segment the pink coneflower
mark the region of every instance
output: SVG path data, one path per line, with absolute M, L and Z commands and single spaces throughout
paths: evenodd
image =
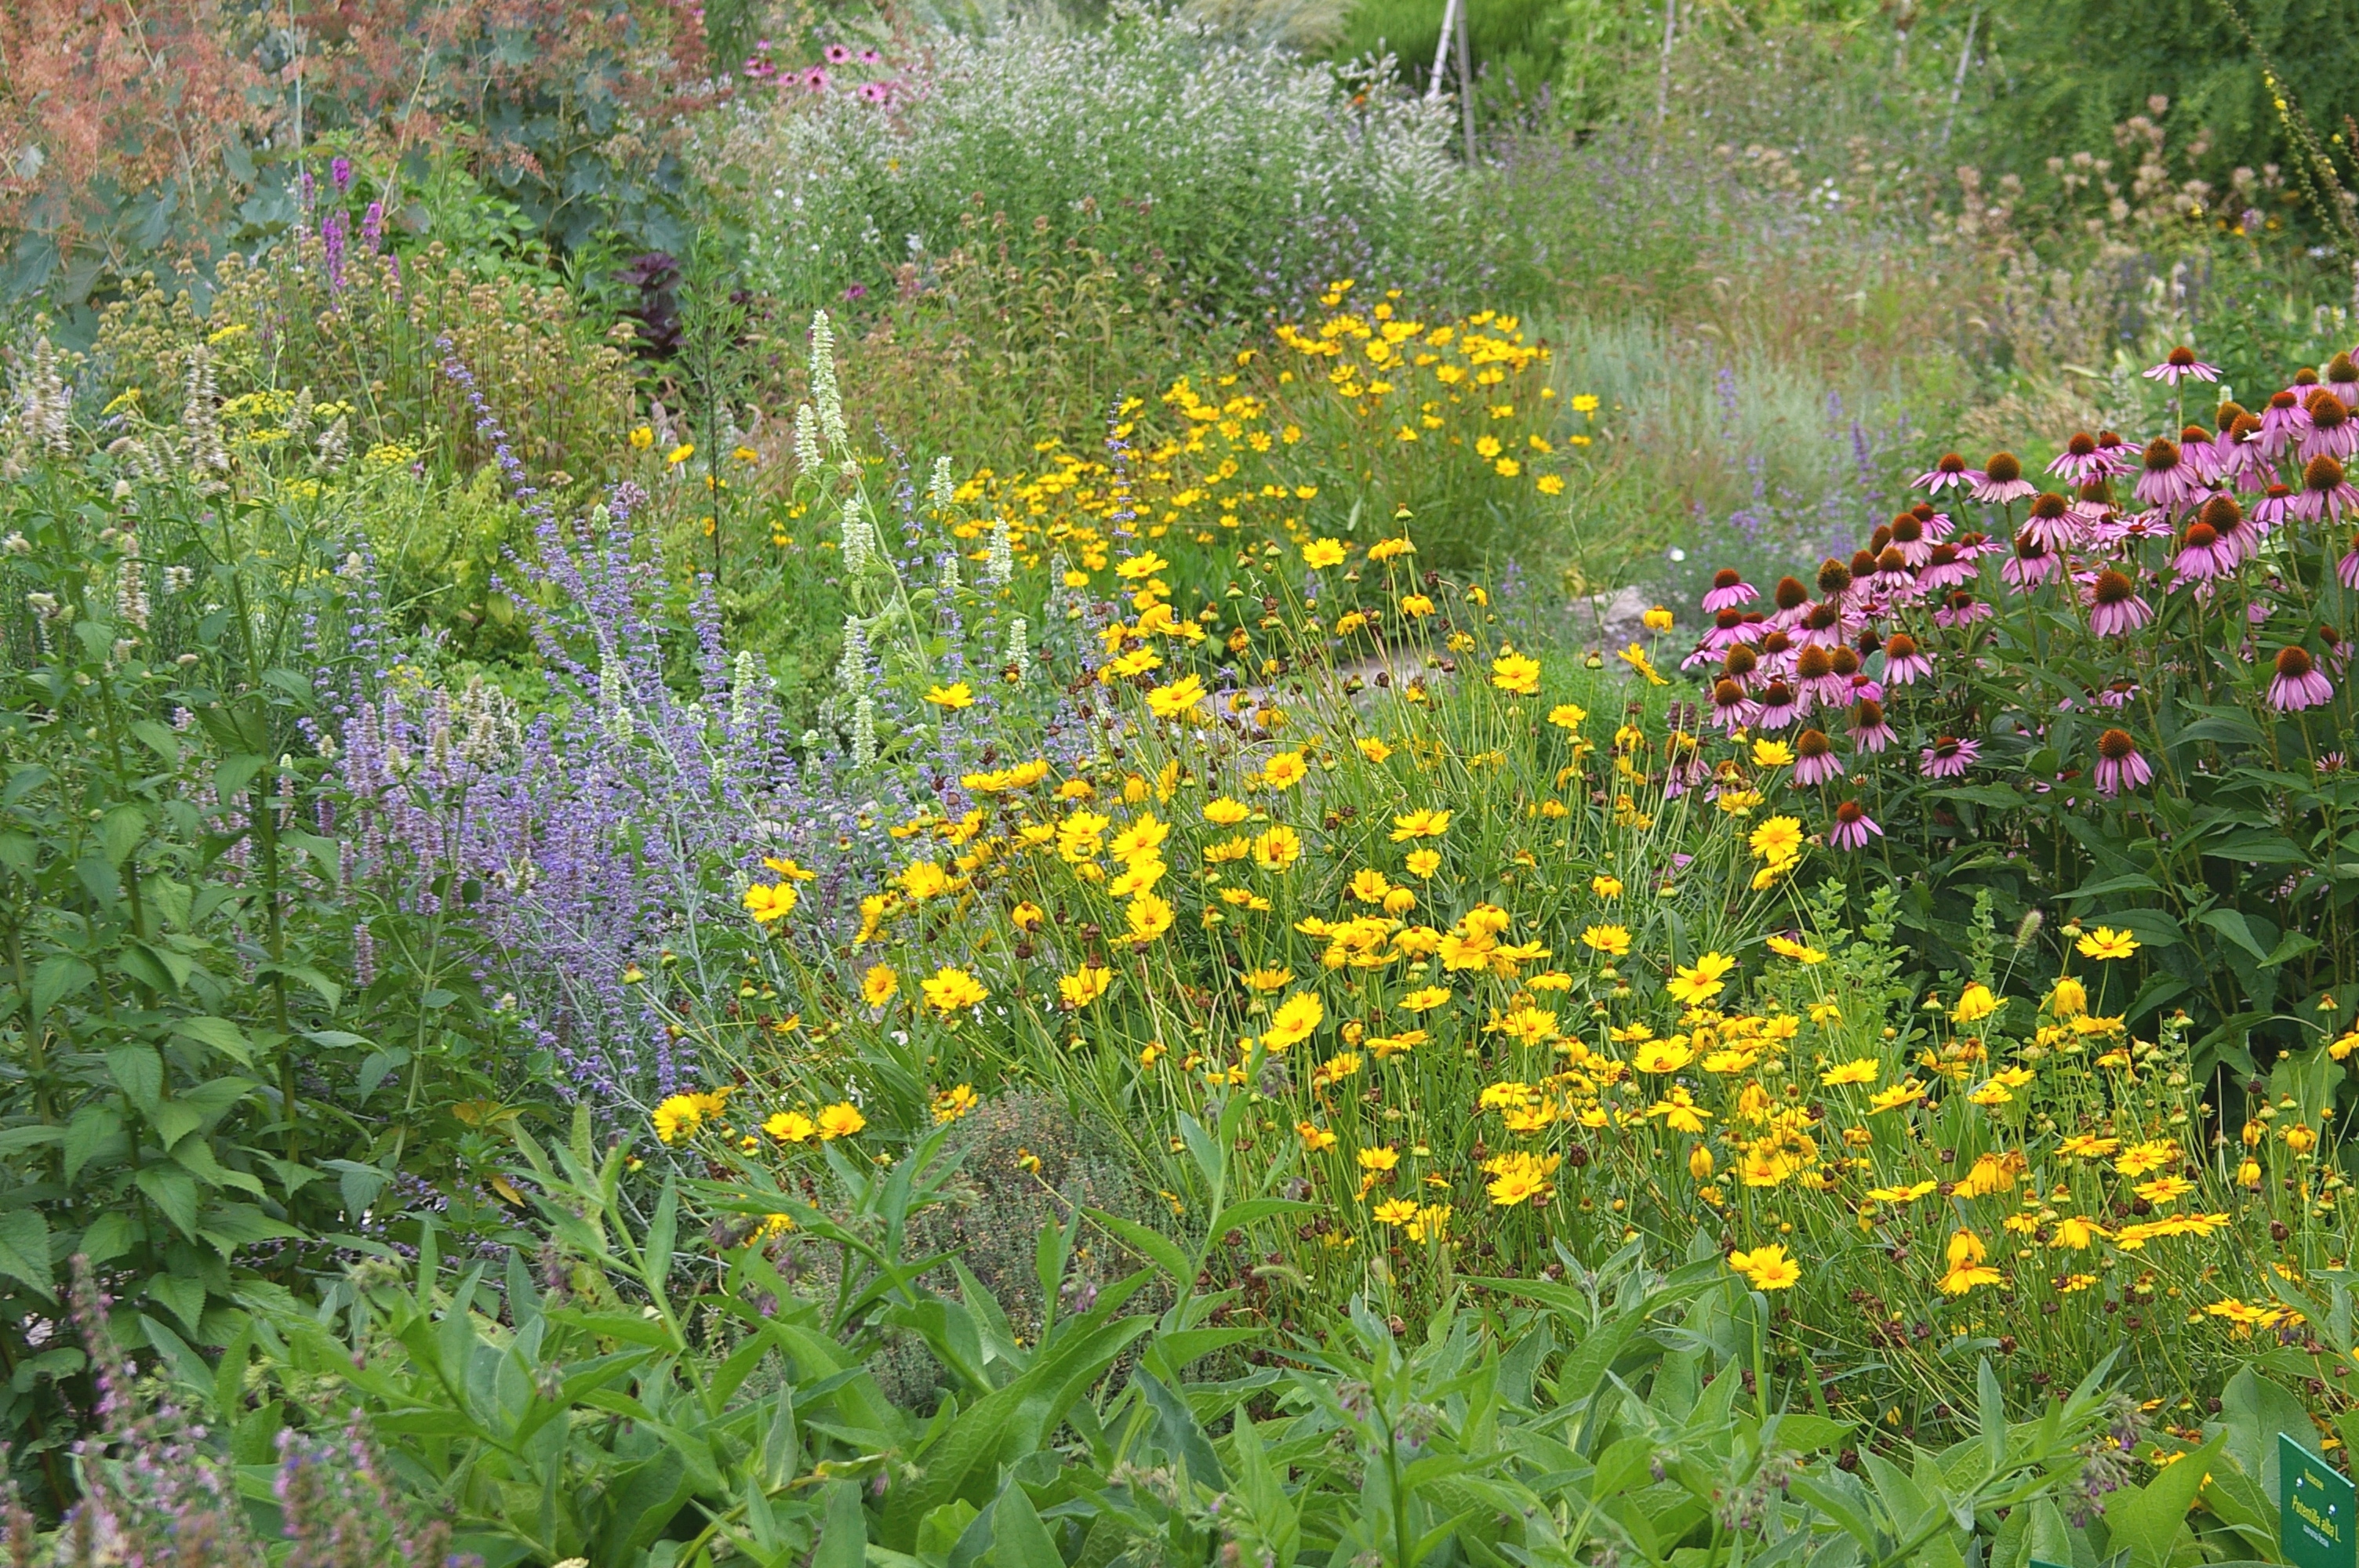
M 2139 690 L 2136 682 L 2125 679 L 2114 682 L 2094 694 L 2100 705 L 2117 709 L 2125 707 Z
M 1859 702 L 1854 710 L 1850 739 L 1855 751 L 1864 754 L 1879 754 L 1897 741 L 1897 736 L 1886 721 L 1881 701 L 1869 699 Z
M 1870 838 L 1882 836 L 1882 828 L 1867 816 L 1864 807 L 1854 801 L 1844 801 L 1836 807 L 1832 821 L 1826 833 L 1826 842 L 1832 848 L 1855 851 L 1865 847 Z
M 1795 625 L 1807 611 L 1810 603 L 1809 589 L 1798 578 L 1788 575 L 1780 578 L 1771 592 L 1776 611 L 1769 619 L 1768 624 L 1776 629 Z
M 2099 636 L 2118 637 L 2146 625 L 2153 619 L 2151 607 L 2136 591 L 2136 582 L 2120 570 L 2109 568 L 2099 573 L 2090 591 L 2091 630 Z
M 1894 594 L 1915 586 L 1914 575 L 1905 557 L 1897 546 L 1886 544 L 1875 557 L 1873 579 L 1875 587 L 1884 593 Z
M 2036 494 L 2036 486 L 2024 479 L 2020 461 L 2012 454 L 2002 451 L 1992 454 L 1984 469 L 1972 476 L 1972 496 L 1976 501 L 1992 504 L 2004 504 Z
M 1722 678 L 1734 681 L 1748 690 L 1759 683 L 1755 679 L 1760 661 L 1754 648 L 1744 643 L 1731 646 L 1726 652 L 1723 663 Z
M 1798 653 L 1794 666 L 1794 677 L 1807 706 L 1838 703 L 1847 694 L 1848 681 L 1835 671 L 1835 651 L 1822 644 L 1806 644 Z
M 2052 492 L 2042 492 L 2035 498 L 2028 512 L 2023 532 L 2036 539 L 2049 552 L 2062 552 L 2080 544 L 2082 531 L 2067 500 Z
M 1805 786 L 1815 786 L 1844 776 L 1844 770 L 1833 753 L 1832 742 L 1823 731 L 1812 728 L 1804 730 L 1797 739 L 1793 778 L 1797 784 Z
M 2142 470 L 2134 488 L 2136 497 L 2152 506 L 2169 511 L 2190 504 L 2203 491 L 2202 481 L 2184 460 L 2179 445 L 2165 438 L 2157 438 L 2144 449 Z
M 1750 725 L 1758 707 L 1746 694 L 1745 687 L 1734 679 L 1723 678 L 1715 683 L 1712 692 L 1712 719 L 1724 730 L 1734 730 Z
M 2297 711 L 2325 704 L 2332 698 L 2333 686 L 2316 666 L 2309 653 L 2299 646 L 2288 646 L 2280 651 L 2275 661 L 2275 674 L 2267 694 L 2269 704 L 2279 711 Z
M 2354 533 L 2350 551 L 2338 562 L 2337 570 L 2338 579 L 2347 589 L 2359 592 L 2359 533 Z
M 2098 479 L 2083 482 L 2077 490 L 2069 508 L 2086 534 L 2107 523 L 2114 514 L 2115 508 L 2107 480 Z
M 2343 402 L 2347 409 L 2359 411 L 2359 365 L 2349 351 L 2338 351 L 2330 361 L 2325 373 L 2324 383 Z
M 1882 678 L 1891 684 L 1910 685 L 1921 677 L 1930 677 L 1933 672 L 1933 663 L 1922 654 L 1914 639 L 1904 633 L 1895 633 L 1884 644 L 1885 665 Z
M 2025 591 L 2056 578 L 2060 570 L 2060 560 L 2027 530 L 2017 535 L 2013 557 L 2002 565 L 2000 574 L 2004 584 L 2017 591 Z
M 1932 546 L 1926 565 L 1917 579 L 1917 587 L 1930 595 L 1975 580 L 1978 574 L 1973 566 L 1961 558 L 1957 547 L 1948 543 Z
M 2179 438 L 2180 452 L 2182 462 L 2201 481 L 2208 484 L 2220 477 L 2222 462 L 2212 432 L 2198 425 L 2190 424 L 2183 427 Z
M 2261 443 L 2261 419 L 2239 409 L 2231 419 L 2223 420 L 2214 442 L 2215 467 L 2218 477 L 2234 485 L 2248 489 L 2267 485 L 2274 476 L 2274 470 Z
M 2264 456 L 2274 460 L 2302 438 L 2309 427 L 2310 419 L 2296 393 L 2289 390 L 2273 394 L 2262 414 L 2259 436 L 2256 444 Z
M 1994 611 L 1993 607 L 1972 592 L 1962 589 L 1951 593 L 1941 609 L 1936 611 L 1934 619 L 1937 625 L 1944 629 L 1954 629 L 1969 626 L 1992 618 Z
M 2125 474 L 2134 470 L 2137 465 L 2137 449 L 2128 444 L 2115 431 L 2101 430 L 2096 438 L 2097 456 L 2105 465 L 2104 477 Z
M 2359 508 L 2359 490 L 2348 481 L 2343 463 L 2333 457 L 2322 454 L 2308 460 L 2302 470 L 2302 489 L 2290 506 L 2295 515 L 2309 521 L 2339 520 L 2345 512 Z
M 1763 691 L 1756 705 L 1755 722 L 1759 728 L 1771 730 L 1780 730 L 1798 720 L 1806 710 L 1798 693 L 1783 680 L 1772 680 Z
M 2065 449 L 2049 466 L 2047 470 L 2075 485 L 2092 478 L 2104 478 L 2112 471 L 2109 462 L 2100 455 L 2096 438 L 2086 432 L 2077 432 L 2070 438 Z
M 1971 486 L 1973 481 L 1965 460 L 1958 453 L 1945 453 L 1932 469 L 1916 478 L 1912 482 L 1912 487 L 1924 489 L 1935 494 L 1952 487 L 1963 489 Z
M 1921 502 L 1910 509 L 1911 515 L 1917 518 L 1922 526 L 1925 539 L 1937 545 L 1948 539 L 1953 529 L 1953 522 L 1948 514 L 1935 510 L 1930 503 Z
M 830 86 L 831 78 L 825 68 L 814 66 L 805 70 L 800 77 L 801 85 L 807 90 L 813 92 L 823 92 Z
M 1973 740 L 1941 735 L 1933 744 L 1920 750 L 1920 772 L 1929 778 L 1946 779 L 1962 776 L 1979 758 L 1979 743 Z
M 2182 345 L 2173 348 L 2164 361 L 2143 373 L 2146 378 L 2160 381 L 2175 389 L 2183 378 L 2208 383 L 2218 381 L 2218 368 L 2199 361 L 2191 349 Z
M 2275 527 L 2296 519 L 2298 514 L 2293 507 L 2298 495 L 2291 488 L 2280 483 L 2270 483 L 2261 499 L 2254 503 L 2249 518 L 2258 536 L 2264 537 Z
M 2000 552 L 2002 546 L 1987 534 L 1980 531 L 1971 531 L 1957 536 L 1953 543 L 1961 560 L 1976 561 L 1984 556 Z
M 1733 568 L 1723 568 L 1715 573 L 1712 587 L 1702 598 L 1701 608 L 1707 613 L 1715 614 L 1723 610 L 1741 607 L 1753 601 L 1758 595 L 1757 589 L 1743 580 L 1741 574 Z
M 2112 727 L 2102 731 L 2097 741 L 2098 760 L 2093 773 L 2100 794 L 2109 796 L 2144 786 L 2153 777 L 2150 765 L 2139 752 L 2134 736 L 2125 730 Z
M 2350 410 L 2334 391 L 2321 386 L 2311 393 L 2304 406 L 2311 427 L 2302 437 L 2299 450 L 2304 460 L 2321 455 L 2348 460 L 2359 447 L 2359 423 L 2354 423 Z
M 2198 521 L 2189 524 L 2180 536 L 2177 552 L 2171 562 L 2172 569 L 2180 579 L 2204 582 L 2232 571 L 2235 564 L 2232 552 L 2222 550 L 2217 531 L 2210 524 Z
M 876 64 L 882 62 L 883 57 L 880 51 L 872 48 L 861 50 L 858 58 L 861 62 L 866 64 Z
M 1704 635 L 1694 653 L 1682 661 L 1681 668 L 1692 668 L 1712 661 L 1730 646 L 1756 642 L 1762 634 L 1763 623 L 1757 615 L 1749 615 L 1734 608 L 1717 612 L 1712 629 Z
M 1848 637 L 1842 602 L 1838 600 L 1823 600 L 1812 606 L 1801 623 L 1801 641 L 1807 645 L 1832 647 L 1842 645 Z
M 1889 547 L 1898 549 L 1905 563 L 1913 569 L 1923 567 L 1930 556 L 1931 546 L 1926 539 L 1922 523 L 1912 511 L 1897 514 L 1889 526 Z
M 891 84 L 880 81 L 869 81 L 862 84 L 856 94 L 861 101 L 872 104 L 880 105 L 888 102 L 891 96 Z

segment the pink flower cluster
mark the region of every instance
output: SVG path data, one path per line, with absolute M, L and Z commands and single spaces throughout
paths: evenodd
M 1720 570 L 1701 602 L 1712 623 L 1682 665 L 1710 682 L 1709 719 L 1726 731 L 1798 732 L 1793 783 L 1809 788 L 1841 784 L 1848 775 L 1829 732 L 1842 726 L 1854 763 L 1896 746 L 1886 704 L 1926 690 L 1917 768 L 1928 779 L 1959 779 L 1981 759 L 1975 737 L 1943 732 L 1973 711 L 1937 690 L 1941 661 L 1975 661 L 1995 609 L 1989 591 L 2080 619 L 2101 655 L 2113 649 L 2126 676 L 2088 694 L 2093 706 L 2121 709 L 2138 688 L 2127 638 L 2157 623 L 2158 604 L 2185 592 L 2202 637 L 2234 640 L 2244 664 L 2270 668 L 2263 700 L 2284 714 L 2331 703 L 2348 647 L 2332 626 L 2318 626 L 2315 652 L 2298 631 L 2277 633 L 2274 652 L 2255 644 L 2270 620 L 2309 619 L 2310 597 L 2289 584 L 2288 552 L 2269 543 L 2282 530 L 2298 549 L 2318 547 L 2309 531 L 2336 527 L 2359 512 L 2359 493 L 2345 467 L 2359 451 L 2359 363 L 2336 354 L 2322 375 L 2306 368 L 2255 412 L 2223 401 L 2210 429 L 2195 423 L 2137 444 L 2111 432 L 2074 434 L 2046 470 L 2058 488 L 2042 489 L 2011 453 L 1995 453 L 1979 469 L 1949 453 L 1913 481 L 1928 497 L 1879 527 L 1851 560 L 1826 559 L 1812 588 L 1788 576 L 1767 598 L 1735 570 Z M 2109 798 L 2146 787 L 2156 776 L 2134 733 L 2115 725 L 2098 735 L 2092 773 L 2097 791 Z M 1854 850 L 1883 832 L 1855 800 L 1835 805 L 1826 841 Z M 2218 371 L 2181 347 L 2145 373 L 2168 386 L 2217 381 Z M 2332 569 L 2342 586 L 2359 592 L 2359 536 L 2351 537 Z M 2231 615 L 2223 600 L 2229 587 L 2245 589 L 2243 610 Z

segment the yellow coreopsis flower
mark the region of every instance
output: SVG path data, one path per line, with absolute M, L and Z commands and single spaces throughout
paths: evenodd
M 972 707 L 975 698 L 973 689 L 966 682 L 961 681 L 947 686 L 934 685 L 924 695 L 924 700 L 951 712 Z
M 1734 958 L 1717 952 L 1707 952 L 1691 966 L 1680 967 L 1666 986 L 1667 992 L 1676 1000 L 1689 1006 L 1699 1006 L 1712 1000 L 1724 988 L 1723 978 L 1734 967 Z
M 866 1127 L 866 1119 L 858 1108 L 847 1101 L 825 1107 L 817 1119 L 818 1134 L 822 1142 L 856 1135 Z
M 1591 925 L 1582 932 L 1581 939 L 1584 945 L 1611 957 L 1625 957 L 1631 951 L 1632 936 L 1626 926 L 1612 924 Z M 1619 882 L 1614 884 L 1618 895 Z
M 1060 977 L 1057 983 L 1061 1000 L 1069 1009 L 1079 1010 L 1095 1001 L 1108 990 L 1112 979 L 1111 971 L 1103 966 L 1085 964 L 1072 975 Z
M 1201 809 L 1201 815 L 1207 822 L 1223 827 L 1234 826 L 1247 819 L 1251 814 L 1250 808 L 1230 797 L 1221 796 L 1207 802 Z
M 1541 667 L 1538 661 L 1508 649 L 1493 660 L 1491 683 L 1495 687 L 1514 695 L 1527 696 L 1537 695 Z
M 2000 1005 L 1999 1000 L 1986 985 L 1976 982 L 1967 986 L 1951 1012 L 1952 1022 L 1963 1025 L 1979 1022 L 1996 1012 Z
M 980 1005 L 990 995 L 987 989 L 973 975 L 962 968 L 944 965 L 934 976 L 921 981 L 921 990 L 927 1001 L 940 1014 L 946 1016 Z
M 1728 1260 L 1731 1269 L 1745 1277 L 1756 1289 L 1768 1291 L 1787 1289 L 1798 1282 L 1800 1276 L 1799 1263 L 1787 1256 L 1782 1245 L 1772 1243 L 1749 1251 L 1737 1251 L 1730 1254 Z
M 871 967 L 864 975 L 861 985 L 862 998 L 868 1006 L 880 1008 L 889 1003 L 897 993 L 899 982 L 898 975 L 889 965 L 879 963 Z
M 1190 673 L 1164 686 L 1153 688 L 1147 694 L 1148 708 L 1158 718 L 1170 719 L 1190 715 L 1202 704 L 1208 694 L 1200 677 Z
M 745 906 L 757 925 L 767 925 L 779 921 L 792 912 L 799 899 L 798 890 L 790 882 L 750 886 L 744 895 Z
M 1282 790 L 1290 788 L 1301 782 L 1308 774 L 1308 765 L 1300 751 L 1288 751 L 1274 753 L 1263 769 L 1263 779 L 1270 787 Z
M 937 1125 L 946 1124 L 962 1119 L 971 1112 L 979 1101 L 972 1086 L 962 1084 L 931 1097 L 931 1117 Z
M 1153 940 L 1169 929 L 1173 923 L 1174 912 L 1169 902 L 1151 892 L 1140 892 L 1130 899 L 1125 909 L 1126 928 L 1131 937 L 1140 941 Z
M 791 1144 L 799 1144 L 810 1141 L 818 1131 L 817 1124 L 810 1116 L 799 1110 L 789 1110 L 773 1114 L 764 1123 L 764 1131 L 779 1141 Z
M 1767 818 L 1753 829 L 1747 841 L 1756 858 L 1774 862 L 1790 860 L 1798 855 L 1803 840 L 1801 826 L 1798 818 L 1788 816 L 1777 816 Z
M 2128 958 L 2137 950 L 2140 945 L 2129 932 L 2101 925 L 2081 936 L 2076 945 L 2078 951 L 2084 957 L 2100 961 L 2110 961 Z
M 1875 1057 L 1863 1057 L 1836 1065 L 1820 1073 L 1820 1082 L 1825 1087 L 1873 1084 L 1880 1075 L 1880 1064 Z
M 1343 564 L 1347 555 L 1347 548 L 1342 541 L 1330 537 L 1310 541 L 1302 546 L 1302 556 L 1306 566 L 1313 569 L 1323 569 Z

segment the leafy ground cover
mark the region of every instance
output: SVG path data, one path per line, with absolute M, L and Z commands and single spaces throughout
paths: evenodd
M 13 1561 L 353 1564 L 1455 1563 L 2142 1568 L 2277 1561 L 2279 1433 L 2342 1463 L 2359 1433 L 2351 1291 L 2354 964 L 2348 646 L 2359 568 L 2347 148 L 2276 71 L 2281 23 L 2242 34 L 2277 128 L 2208 121 L 2233 92 L 2107 108 L 2103 149 L 2021 149 L 1981 11 L 1932 59 L 1892 17 L 1498 16 L 1472 161 L 1457 103 L 1299 49 L 1392 24 L 1234 8 L 1071 16 L 799 17 L 731 8 L 605 20 L 526 67 L 528 14 L 421 17 L 416 113 L 486 123 L 439 160 L 372 109 L 399 29 L 356 13 L 323 70 L 318 157 L 158 160 L 83 141 L 9 167 L 18 266 L 39 296 L 12 326 L 0 518 L 0 1292 Z M 207 12 L 189 69 L 228 71 L 258 135 L 302 124 L 299 43 Z M 0 40 L 104 25 L 101 62 L 147 23 L 27 13 Z M 9 81 L 0 125 L 71 129 Z

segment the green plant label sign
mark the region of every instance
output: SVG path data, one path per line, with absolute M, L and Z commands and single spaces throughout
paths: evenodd
M 2359 1561 L 2354 1539 L 2354 1485 L 2327 1462 L 2286 1433 L 2280 1433 L 2281 1549 L 2286 1561 L 2299 1568 L 2353 1568 Z

